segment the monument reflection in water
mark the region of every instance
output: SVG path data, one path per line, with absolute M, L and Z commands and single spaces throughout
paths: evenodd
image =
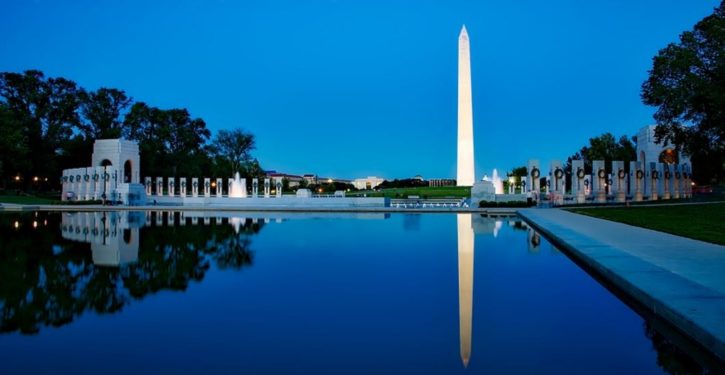
M 400 373 L 534 372 L 550 369 L 618 373 L 636 370 L 642 373 L 659 372 L 657 367 L 699 369 L 698 363 L 683 355 L 654 320 L 640 318 L 518 218 L 462 214 L 446 215 L 322 214 L 152 211 L 144 212 L 25 213 L 0 215 L 0 346 L 3 350 L 0 373 L 66 372 L 93 373 L 106 363 L 87 359 L 132 348 L 129 362 L 117 364 L 117 374 L 156 365 L 181 372 L 191 369 L 201 372 L 211 362 L 219 368 L 257 373 L 337 373 L 356 368 L 359 373 L 395 372 Z M 65 361 L 34 361 L 61 352 Z

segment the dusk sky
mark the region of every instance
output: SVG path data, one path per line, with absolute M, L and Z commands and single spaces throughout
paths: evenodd
M 373 175 L 388 178 L 405 178 L 420 174 L 427 178 L 455 178 L 457 113 L 457 35 L 465 23 L 471 40 L 476 175 L 479 179 L 496 167 L 502 173 L 535 157 L 548 164 L 549 159 L 566 159 L 591 138 L 604 132 L 633 136 L 640 127 L 651 124 L 653 109 L 640 103 L 640 90 L 654 55 L 718 6 L 717 0 L 577 1 L 258 1 L 2 1 L 0 16 L 0 71 L 42 70 L 46 75 L 70 78 L 85 88 L 116 87 L 135 99 L 162 108 L 186 107 L 193 116 L 203 118 L 212 132 L 240 127 L 255 134 L 258 148 L 254 153 L 264 168 L 294 174 L 315 173 L 321 176 L 355 178 Z

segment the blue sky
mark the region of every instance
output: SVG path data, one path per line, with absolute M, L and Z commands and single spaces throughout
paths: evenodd
M 404 178 L 419 174 L 427 178 L 454 178 L 456 169 L 457 37 L 462 24 L 466 24 L 471 39 L 476 175 L 477 179 L 497 167 L 501 173 L 536 157 L 544 163 L 571 155 L 592 137 L 605 132 L 634 135 L 639 128 L 652 122 L 653 109 L 641 104 L 639 93 L 654 55 L 718 6 L 718 0 L 576 1 L 194 1 L 1 1 L 0 17 L 0 71 L 43 70 L 47 75 L 66 77 L 91 90 L 103 86 L 123 89 L 133 98 L 162 108 L 187 107 L 193 116 L 202 117 L 212 131 L 240 127 L 256 134 L 258 147 L 254 153 L 265 169 L 348 178 L 376 175 L 388 178 Z

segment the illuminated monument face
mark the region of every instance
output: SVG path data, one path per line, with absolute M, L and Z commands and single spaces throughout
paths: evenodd
M 473 126 L 472 103 L 471 80 L 470 55 L 470 47 L 468 35 L 465 26 L 463 26 L 459 36 L 458 84 L 458 128 L 457 173 L 457 186 L 471 186 L 475 183 L 474 168 Z

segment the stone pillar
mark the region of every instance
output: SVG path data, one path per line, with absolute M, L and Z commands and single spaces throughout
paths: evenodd
M 199 187 L 198 178 L 194 177 L 192 179 L 192 197 L 198 197 L 198 189 Z
M 198 217 L 196 216 L 192 216 L 191 219 L 191 224 L 195 226 L 196 225 L 198 225 Z M 198 196 L 198 191 L 197 194 Z M 198 182 L 197 183 L 198 185 Z
M 144 182 L 146 194 L 148 196 L 152 195 L 152 186 L 151 177 L 148 177 L 148 176 L 144 178 Z
M 683 198 L 692 198 L 692 189 L 691 172 L 689 164 L 683 164 L 681 167 L 682 171 L 683 181 Z
M 175 178 L 173 177 L 169 177 L 167 180 L 167 182 L 168 196 L 173 197 L 175 194 Z
M 216 184 L 215 193 L 218 198 L 222 197 L 223 187 L 223 180 L 220 178 L 216 178 Z
M 565 175 L 562 164 L 560 160 L 552 160 L 550 163 L 551 190 L 551 191 L 557 195 L 557 199 L 561 198 L 563 204 L 563 197 L 565 190 Z
M 163 177 L 157 177 L 156 182 L 156 195 L 159 196 L 163 196 Z
M 572 193 L 575 197 L 576 202 L 580 204 L 585 202 L 585 189 L 584 182 L 586 175 L 583 160 L 572 160 Z
M 245 198 L 247 198 L 248 197 L 246 181 L 246 178 L 242 178 L 240 181 L 242 193 L 242 197 Z
M 211 196 L 211 186 L 210 178 L 204 178 L 204 184 L 203 182 L 204 192 L 204 197 L 208 197 L 207 198 Z
M 538 201 L 538 195 L 540 191 L 540 181 L 541 173 L 539 167 L 539 160 L 532 159 L 528 161 L 527 166 L 527 177 L 530 177 L 530 181 L 528 185 L 529 185 L 527 191 L 536 193 L 536 198 Z
M 203 220 L 203 224 L 206 225 L 210 225 L 211 223 L 211 218 L 207 216 L 204 216 Z
M 179 180 L 178 184 L 179 186 L 179 196 L 182 197 L 182 198 L 187 196 L 187 178 L 185 177 L 180 177 Z
M 258 196 L 258 180 L 257 178 L 253 178 L 252 181 L 252 196 L 253 198 L 257 198 Z
M 682 177 L 681 172 L 680 166 L 679 164 L 675 164 L 671 167 L 673 167 L 673 183 L 672 198 L 675 199 L 680 199 L 681 197 L 681 185 L 682 187 L 681 178 Z
M 270 196 L 270 189 L 271 185 L 270 180 L 269 178 L 265 178 L 264 181 L 264 196 L 265 198 L 269 198 Z
M 670 169 L 670 165 L 662 162 L 663 177 L 664 177 L 662 182 L 663 190 L 663 195 L 662 200 L 668 200 L 672 197 L 670 193 L 671 187 L 672 173 Z
M 649 162 L 649 177 L 650 181 L 649 188 L 649 199 L 653 201 L 658 200 L 659 196 L 658 191 L 658 187 L 659 173 L 657 169 L 657 162 Z
M 622 203 L 626 201 L 626 183 L 627 174 L 625 170 L 625 166 L 623 161 L 612 161 L 612 172 L 614 176 L 613 180 L 612 189 L 615 196 L 615 201 Z
M 644 172 L 642 167 L 642 163 L 638 161 L 630 161 L 630 175 L 633 176 L 633 199 L 635 202 L 639 202 L 643 200 L 643 192 Z
M 94 182 L 94 200 L 98 200 L 101 199 L 101 195 L 103 194 L 102 183 L 103 169 L 100 167 L 95 167 L 94 170 L 92 178 Z
M 526 194 L 528 192 L 527 188 L 528 190 L 527 184 L 528 184 L 527 180 L 528 180 L 527 176 L 522 176 L 521 179 L 521 192 L 522 194 Z
M 234 180 L 233 178 L 228 178 L 227 183 L 227 195 L 228 197 L 231 196 L 232 190 L 232 188 Z M 241 180 L 244 181 L 244 179 Z
M 281 177 L 276 177 L 275 180 L 275 196 L 278 198 L 282 197 L 283 182 Z
M 605 186 L 607 177 L 604 160 L 594 160 L 593 163 L 593 190 L 596 195 L 596 202 L 601 203 L 606 203 L 606 193 Z

